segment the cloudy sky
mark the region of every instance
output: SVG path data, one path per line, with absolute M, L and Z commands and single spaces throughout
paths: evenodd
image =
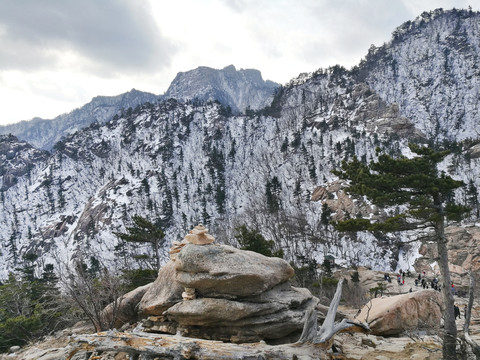
M 300 73 L 339 64 L 348 68 L 357 64 L 366 54 L 371 44 L 379 46 L 390 39 L 393 30 L 407 20 L 412 20 L 422 12 L 441 7 L 447 9 L 472 7 L 474 11 L 480 9 L 470 0 L 193 0 L 0 0 L 0 125 L 36 117 L 51 118 L 83 105 L 97 95 L 117 95 L 133 88 L 158 94 L 164 93 L 177 72 L 190 70 L 200 66 L 219 68 L 232 64 L 238 68 L 255 68 L 262 72 L 264 79 L 285 83 Z

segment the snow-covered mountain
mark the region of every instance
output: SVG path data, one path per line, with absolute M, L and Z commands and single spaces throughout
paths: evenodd
M 379 49 L 372 49 L 359 66 L 350 71 L 338 66 L 302 75 L 277 89 L 270 105 L 260 110 L 234 115 L 219 101 L 172 99 L 145 103 L 104 123 L 96 122 L 56 142 L 54 154 L 35 153 L 27 172 L 0 178 L 0 234 L 0 277 L 22 261 L 22 255 L 31 252 L 38 254 L 43 263 L 76 256 L 88 259 L 92 256 L 116 263 L 128 261 L 124 250 L 137 254 L 150 252 L 148 248 L 119 243 L 113 232 L 123 231 L 135 213 L 159 222 L 165 230 L 165 253 L 172 241 L 181 239 L 196 223 L 203 222 L 220 242 L 234 242 L 234 227 L 244 224 L 260 231 L 284 250 L 286 259 L 302 264 L 322 260 L 325 254 L 332 254 L 341 262 L 386 269 L 411 260 L 415 255 L 416 247 L 403 248 L 398 245 L 399 237 L 375 237 L 365 234 L 337 234 L 325 221 L 326 209 L 313 193 L 335 179 L 330 171 L 355 155 L 366 162 L 375 157 L 375 148 L 380 146 L 392 154 L 407 154 L 407 144 L 411 141 L 426 143 L 445 139 L 453 151 L 441 168 L 467 183 L 472 194 L 479 186 L 480 161 L 477 148 L 480 125 L 474 112 L 460 119 L 457 129 L 452 129 L 450 118 L 468 104 L 469 109 L 478 109 L 480 73 L 467 70 L 478 53 L 480 13 L 456 10 L 427 13 L 397 29 L 392 40 Z M 465 29 L 466 37 L 461 56 L 452 56 L 448 63 L 437 68 L 437 58 L 423 59 L 413 68 L 413 58 L 426 49 L 437 49 L 435 29 L 441 29 L 439 39 L 447 39 L 458 33 L 458 28 Z M 32 149 L 10 135 L 1 139 L 0 170 L 30 158 Z M 455 55 L 457 42 L 442 40 L 442 48 Z M 323 193 L 326 198 L 338 198 L 341 192 Z M 392 58 L 399 70 L 396 76 L 392 69 Z M 461 199 L 470 199 L 466 191 L 458 194 Z M 397 49 L 410 49 L 410 57 Z M 429 125 L 435 118 L 436 130 Z M 438 94 L 449 94 L 448 100 Z M 418 104 L 418 114 L 412 104 Z M 440 111 L 432 103 L 442 106 Z M 443 76 L 447 81 L 436 81 Z
M 398 104 L 401 114 L 414 122 L 418 128 L 426 134 L 430 140 L 437 142 L 448 141 L 458 141 L 479 136 L 478 127 L 480 116 L 480 38 L 479 33 L 480 19 L 478 14 L 468 10 L 456 10 L 446 11 L 439 9 L 431 12 L 425 12 L 413 21 L 408 21 L 394 31 L 392 41 L 378 48 L 371 46 L 366 58 L 359 66 L 357 79 L 365 82 L 387 102 Z

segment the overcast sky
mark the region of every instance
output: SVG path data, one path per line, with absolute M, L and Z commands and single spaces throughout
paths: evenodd
M 219 0 L 0 0 L 0 125 L 36 117 L 51 118 L 84 105 L 97 95 L 118 95 L 133 88 L 158 94 L 164 93 L 177 73 L 201 66 L 220 68 L 233 64 L 238 68 L 255 68 L 262 72 L 263 78 L 284 84 L 300 73 L 339 64 L 349 68 L 357 64 L 366 54 L 371 44 L 378 46 L 389 41 L 393 30 L 407 20 L 412 20 L 422 12 L 441 7 L 446 10 L 454 7 L 480 9 L 472 0 Z

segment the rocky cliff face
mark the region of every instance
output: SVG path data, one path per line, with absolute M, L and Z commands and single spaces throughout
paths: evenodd
M 390 89 L 417 83 L 420 75 L 433 80 L 445 74 L 434 71 L 436 60 L 432 59 L 395 77 L 387 63 L 391 56 L 401 57 L 393 50 L 408 44 L 411 50 L 429 48 L 433 29 L 441 28 L 440 38 L 441 48 L 459 51 L 447 38 L 458 33 L 457 24 L 469 34 L 479 30 L 474 24 L 479 14 L 453 11 L 432 14 L 427 22 L 415 21 L 381 51 L 372 52 L 358 68 L 350 72 L 338 66 L 303 75 L 278 89 L 269 107 L 243 115 L 230 115 L 223 104 L 215 102 L 164 100 L 157 103 L 147 102 L 104 123 L 94 123 L 57 142 L 53 154 L 41 153 L 16 141 L 7 141 L 6 154 L 13 150 L 17 158 L 30 159 L 31 169 L 26 173 L 18 172 L 13 179 L 1 178 L 0 227 L 0 276 L 6 276 L 9 270 L 20 265 L 23 254 L 34 252 L 45 262 L 53 262 L 58 258 L 101 256 L 106 263 L 121 255 L 115 248 L 119 243 L 112 231 L 121 231 L 130 224 L 130 216 L 138 214 L 159 222 L 166 231 L 165 254 L 170 244 L 196 223 L 208 224 L 212 233 L 234 244 L 234 228 L 240 224 L 254 227 L 284 251 L 286 259 L 302 265 L 311 261 L 322 262 L 326 254 L 333 255 L 340 264 L 368 265 L 376 269 L 407 268 L 418 255 L 418 245 L 408 249 L 400 244 L 402 237 L 375 237 L 370 234 L 338 234 L 328 224 L 327 212 L 322 203 L 334 204 L 336 200 L 347 205 L 343 216 L 354 216 L 363 211 L 371 211 L 335 191 L 328 191 L 326 184 L 336 179 L 330 171 L 355 155 L 364 162 L 375 158 L 375 148 L 380 147 L 393 155 L 411 155 L 406 145 L 410 141 L 425 143 L 440 139 L 439 134 L 447 134 L 452 151 L 440 168 L 469 185 L 455 195 L 477 209 L 480 162 L 476 152 L 478 123 L 465 116 L 456 131 L 443 115 L 438 117 L 438 133 L 425 123 L 422 111 L 434 117 L 427 94 L 453 93 L 442 105 L 446 114 L 454 114 L 468 101 L 476 107 L 479 75 L 468 70 L 471 59 L 478 55 L 474 45 L 465 47 L 455 61 L 448 62 L 449 81 L 423 84 L 424 94 L 412 88 L 404 96 L 401 90 L 390 92 L 379 79 L 391 84 Z M 135 255 L 148 254 L 149 248 L 139 246 L 126 249 Z M 9 169 L 13 165 L 6 156 L 1 158 L 0 168 Z M 424 104 L 419 116 L 413 114 L 414 104 Z M 458 94 L 451 85 L 453 79 L 459 85 Z M 476 138 L 461 142 L 467 133 Z M 477 220 L 476 211 L 469 220 Z M 402 66 L 409 67 L 407 59 Z
M 446 229 L 446 235 L 449 240 L 448 247 L 448 252 L 450 264 L 451 279 L 459 294 L 467 294 L 470 284 L 470 273 L 472 273 L 476 279 L 480 278 L 480 229 L 476 226 L 461 227 L 457 226 L 451 226 Z M 420 273 L 425 272 L 430 280 L 439 275 L 439 269 L 436 260 L 437 256 L 437 250 L 434 243 L 427 242 L 421 246 L 419 251 L 422 256 L 415 263 L 416 270 Z M 480 293 L 479 289 L 476 289 L 476 294 Z

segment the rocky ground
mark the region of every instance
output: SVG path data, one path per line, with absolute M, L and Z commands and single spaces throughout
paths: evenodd
M 341 333 L 336 336 L 335 345 L 344 355 L 339 359 L 366 360 L 373 359 L 378 360 L 411 359 L 440 360 L 442 356 L 439 336 L 422 333 L 414 333 L 393 337 L 386 337 L 353 333 Z M 83 324 L 60 332 L 41 341 L 28 346 L 15 353 L 0 355 L 0 360 L 59 360 L 67 359 L 80 344 L 78 340 L 86 333 L 90 335 L 94 331 L 87 325 Z M 264 352 L 265 359 L 269 359 L 268 352 L 273 347 L 267 345 L 263 342 L 243 345 L 232 344 L 213 341 L 184 338 L 183 348 L 187 350 L 189 341 L 199 345 L 215 348 L 220 351 L 236 351 L 240 356 L 242 348 L 250 350 L 254 347 L 259 353 Z M 110 359 L 114 360 L 129 359 L 128 354 L 121 352 L 114 353 L 108 352 L 101 355 L 90 352 L 88 356 L 84 353 L 78 353 L 72 356 L 71 360 L 89 359 L 93 359 L 96 355 L 95 359 Z M 164 344 L 178 342 L 180 338 L 173 335 L 158 335 L 157 338 L 162 340 Z M 480 341 L 480 327 L 477 320 L 472 323 L 471 333 L 476 341 Z M 297 359 L 312 359 L 310 352 L 296 348 Z M 353 317 L 357 309 L 341 307 L 341 311 Z M 459 335 L 461 335 L 464 319 L 457 320 Z
M 424 331 L 410 331 L 402 335 L 389 337 L 355 333 L 340 333 L 335 336 L 334 346 L 343 354 L 336 356 L 327 354 L 328 358 L 364 360 L 373 359 L 377 360 L 398 359 L 424 359 L 435 360 L 443 358 L 440 337 L 435 334 Z M 99 353 L 81 351 L 74 353 L 74 349 L 80 349 L 86 338 L 92 339 L 96 337 L 91 327 L 86 323 L 62 331 L 39 342 L 32 344 L 13 353 L 0 355 L 0 360 L 43 360 L 70 359 L 74 360 L 87 359 L 110 359 L 114 360 L 129 359 L 128 354 L 120 351 Z M 292 358 L 305 359 L 326 358 L 321 356 L 316 357 L 314 348 L 287 347 L 289 345 L 271 346 L 266 344 L 262 341 L 250 344 L 233 344 L 215 341 L 184 338 L 175 335 L 149 334 L 157 340 L 161 341 L 164 346 L 170 346 L 179 352 L 179 359 L 187 359 L 189 351 L 194 346 L 200 346 L 234 358 L 242 359 L 244 351 L 249 353 L 253 350 L 258 354 L 263 354 L 263 359 L 274 359 L 271 354 L 275 351 L 282 351 Z M 406 293 L 412 288 L 412 292 L 420 291 L 420 287 L 415 287 L 414 277 L 405 277 L 405 285 L 398 285 L 395 279 L 391 283 L 385 282 L 387 289 L 383 297 L 389 297 L 397 294 Z M 359 272 L 363 287 L 367 289 L 383 281 L 384 273 L 361 268 Z M 476 302 L 473 309 L 470 333 L 474 340 L 480 343 L 480 305 Z M 462 337 L 464 323 L 463 306 L 467 302 L 466 298 L 455 296 L 455 300 L 462 311 L 462 316 L 457 321 L 459 336 Z M 357 315 L 358 309 L 346 306 L 340 306 L 339 311 L 352 319 Z M 125 333 L 119 336 L 130 336 L 133 325 Z

